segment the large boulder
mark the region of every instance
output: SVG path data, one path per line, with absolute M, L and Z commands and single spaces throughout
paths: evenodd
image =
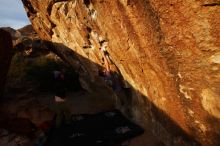
M 4 86 L 6 81 L 7 75 L 10 65 L 13 54 L 12 51 L 13 51 L 12 38 L 9 32 L 6 31 L 2 29 L 0 29 L 0 98 L 2 98 L 4 89 Z
M 20 32 L 19 31 L 14 29 L 10 27 L 2 27 L 0 28 L 8 32 L 9 32 L 12 37 L 13 46 L 16 46 L 20 41 L 21 43 L 22 38 L 23 38 Z
M 111 67 L 130 85 L 132 96 L 127 99 L 118 98 L 117 101 L 124 102 L 119 106 L 121 110 L 126 109 L 133 119 L 144 126 L 150 125 L 153 133 L 168 145 L 173 145 L 174 141 L 181 139 L 187 142 L 187 137 L 191 137 L 203 145 L 210 146 L 220 145 L 220 87 L 220 38 L 220 18 L 219 2 L 212 0 L 191 1 L 187 0 L 117 0 L 49 0 L 40 1 L 32 0 L 22 0 L 25 8 L 34 28 L 40 37 L 42 39 L 53 43 L 54 50 L 80 72 L 84 82 L 90 84 L 98 84 L 100 80 L 98 74 L 99 68 L 103 66 L 102 54 L 99 48 L 103 47 L 103 44 L 107 45 L 107 50 L 112 61 Z M 91 86 L 86 87 L 92 90 Z M 101 89 L 105 89 L 104 85 Z

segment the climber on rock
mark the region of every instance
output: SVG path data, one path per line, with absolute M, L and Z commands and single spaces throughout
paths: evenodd
M 104 55 L 103 59 L 104 57 L 104 61 L 105 69 L 104 70 L 99 72 L 99 75 L 104 78 L 105 83 L 109 86 L 112 87 L 113 86 L 112 77 L 111 73 L 110 66 L 105 55 Z
M 103 53 L 104 64 L 105 68 L 104 71 L 99 73 L 99 75 L 103 77 L 105 81 L 105 83 L 109 86 L 116 92 L 120 91 L 121 89 L 121 83 L 119 78 L 117 74 L 112 72 L 110 68 L 110 64 L 109 62 L 111 61 L 109 57 L 109 54 L 105 48 L 108 45 L 103 43 L 103 45 L 101 49 L 101 50 Z

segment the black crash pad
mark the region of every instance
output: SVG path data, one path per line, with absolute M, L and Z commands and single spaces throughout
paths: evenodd
M 47 142 L 46 140 L 45 146 L 113 146 L 122 142 L 130 139 L 143 133 L 144 131 L 141 127 L 133 123 L 123 116 L 121 112 L 117 110 L 113 110 L 111 111 L 101 112 L 101 113 L 90 115 L 85 114 L 79 115 L 72 115 L 71 122 L 71 123 L 67 125 L 63 125 L 61 128 L 57 129 L 51 129 L 51 130 L 48 135 Z

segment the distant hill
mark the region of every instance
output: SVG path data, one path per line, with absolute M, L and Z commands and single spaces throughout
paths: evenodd
M 32 38 L 36 39 L 39 38 L 37 34 L 33 28 L 32 25 L 27 25 L 22 28 L 18 29 L 18 31 L 22 34 L 20 35 L 24 36 L 34 39 Z

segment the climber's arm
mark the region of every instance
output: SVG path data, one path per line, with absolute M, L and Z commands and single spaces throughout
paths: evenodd
M 105 55 L 104 56 L 104 61 L 105 67 L 108 73 L 109 71 L 110 73 L 110 66 L 108 61 Z

